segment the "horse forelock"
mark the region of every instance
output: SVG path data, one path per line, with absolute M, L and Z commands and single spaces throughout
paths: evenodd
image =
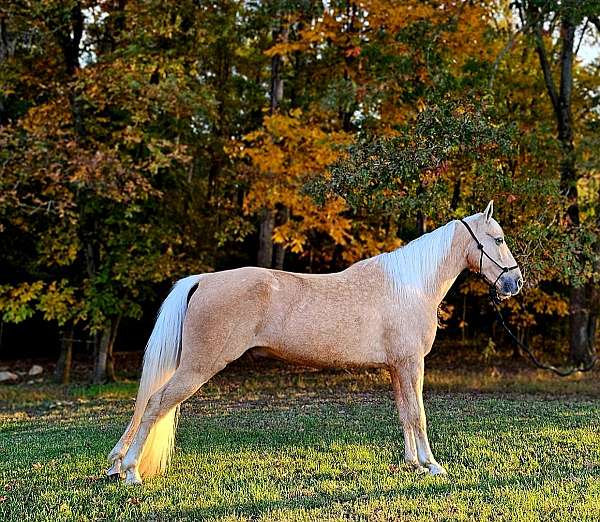
M 391 252 L 385 253 L 376 257 L 382 265 L 386 273 L 391 279 L 396 291 L 402 292 L 435 290 L 440 266 L 448 257 L 451 251 L 455 229 L 456 221 L 452 221 L 426 234 Z

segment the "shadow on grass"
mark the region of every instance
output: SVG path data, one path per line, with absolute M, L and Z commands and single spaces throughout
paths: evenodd
M 253 520 L 262 515 L 277 512 L 283 513 L 300 510 L 311 511 L 338 506 L 335 511 L 345 513 L 348 517 L 352 511 L 360 511 L 359 505 L 368 502 L 378 505 L 394 505 L 399 499 L 403 504 L 403 511 L 410 511 L 410 505 L 406 501 L 417 501 L 418 505 L 414 510 L 416 514 L 424 515 L 432 500 L 456 497 L 464 499 L 480 497 L 482 501 L 497 502 L 498 498 L 494 493 L 501 491 L 525 491 L 531 488 L 533 482 L 540 488 L 547 486 L 554 488 L 560 485 L 565 476 L 540 477 L 539 475 L 528 474 L 510 478 L 488 477 L 462 482 L 451 475 L 447 477 L 434 477 L 426 476 L 409 479 L 408 483 L 398 484 L 393 487 L 347 493 L 336 492 L 331 494 L 321 493 L 311 496 L 278 499 L 256 500 L 203 507 L 189 506 L 183 509 L 168 507 L 147 513 L 160 519 L 207 520 L 235 516 Z M 369 520 L 364 515 L 360 520 Z M 339 519 L 347 519 L 343 516 Z

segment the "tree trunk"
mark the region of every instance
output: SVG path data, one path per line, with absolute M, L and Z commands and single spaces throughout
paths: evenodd
M 7 19 L 0 14 L 0 64 L 15 55 L 14 54 L 16 43 L 16 38 L 11 38 L 8 31 Z M 4 104 L 0 97 L 0 125 L 7 123 L 7 116 Z
M 110 353 L 112 358 L 113 347 L 117 332 L 118 326 L 120 321 L 120 317 L 112 317 L 107 325 L 101 332 L 96 353 L 94 368 L 93 382 L 97 384 L 105 383 L 110 377 L 107 369 Z M 114 363 L 112 369 L 113 373 L 112 377 L 114 380 Z
M 271 94 L 270 92 L 271 105 L 270 109 L 272 114 L 277 111 L 283 98 L 284 86 L 282 75 L 283 64 L 282 55 L 276 54 L 272 56 L 271 65 Z M 273 42 L 278 43 L 287 42 L 289 33 L 288 28 L 283 26 L 283 22 L 282 20 L 280 27 L 272 33 Z
M 543 30 L 539 8 L 535 3 L 528 3 L 528 12 L 536 41 L 536 48 L 548 95 L 553 107 L 556 121 L 558 138 L 561 148 L 560 180 L 561 190 L 567 200 L 568 205 L 566 214 L 568 226 L 575 228 L 580 227 L 580 217 L 577 184 L 577 174 L 573 130 L 571 101 L 573 78 L 574 45 L 576 25 L 573 5 L 566 6 L 561 16 L 561 50 L 558 64 L 560 72 L 558 90 L 555 82 L 543 38 Z M 584 365 L 591 360 L 591 348 L 594 344 L 596 327 L 596 304 L 590 301 L 595 293 L 593 281 L 588 281 L 582 286 L 570 288 L 569 296 L 570 334 L 569 339 L 570 353 L 573 364 Z
M 61 384 L 67 384 L 70 382 L 70 378 L 72 363 L 73 342 L 74 334 L 74 328 L 69 326 L 63 334 L 63 338 L 61 340 L 61 347 L 59 356 L 54 373 L 54 380 Z
M 354 1 L 346 0 L 346 6 L 345 13 L 347 20 L 344 30 L 347 36 L 347 47 L 344 54 L 344 63 L 345 63 L 343 75 L 344 81 L 348 84 L 353 83 L 351 76 L 350 71 L 355 66 L 356 58 L 353 53 L 355 44 L 354 39 L 356 38 L 357 28 L 356 21 L 358 13 L 358 6 Z M 346 132 L 352 132 L 353 128 L 352 119 L 356 104 L 354 99 L 351 104 L 349 100 L 345 100 L 344 104 L 339 108 L 339 112 L 342 125 L 342 129 Z
M 106 380 L 106 375 L 107 355 L 110 338 L 110 327 L 105 327 L 99 337 L 97 344 L 97 348 L 95 356 L 93 382 L 97 384 L 104 383 Z
M 461 178 L 457 177 L 454 184 L 453 193 L 450 207 L 453 212 L 457 209 L 460 202 L 461 192 Z
M 273 238 L 272 240 L 275 218 L 274 211 L 265 208 L 262 210 L 261 215 L 259 233 L 259 243 L 257 259 L 257 266 L 267 268 L 271 268 L 273 259 Z
M 600 285 L 592 280 L 588 284 L 587 292 L 590 308 L 588 322 L 588 338 L 590 342 L 589 349 L 589 356 L 591 360 L 595 354 L 598 326 L 598 322 L 600 318 Z M 595 259 L 594 264 L 594 273 L 600 274 L 600 238 L 597 237 L 594 250 Z M 600 232 L 600 189 L 597 194 L 596 213 L 596 230 Z
M 575 33 L 575 25 L 569 13 L 563 16 L 561 27 L 561 36 L 563 40 L 560 57 L 560 84 L 555 113 L 557 118 L 558 136 L 562 150 L 561 173 L 561 188 L 568 201 L 567 214 L 571 227 L 580 227 L 580 217 L 577 184 L 577 176 L 571 104 L 571 97 L 573 81 L 573 53 Z M 570 353 L 573 364 L 578 365 L 587 365 L 591 359 L 591 350 L 594 340 L 590 338 L 590 333 L 595 330 L 595 325 L 589 324 L 595 315 L 590 313 L 592 304 L 588 300 L 591 286 L 595 284 L 591 280 L 580 287 L 571 287 L 569 297 L 570 329 Z
M 569 297 L 570 313 L 570 349 L 572 362 L 576 365 L 587 365 L 591 360 L 591 356 L 590 349 L 592 340 L 589 335 L 596 329 L 590 323 L 591 316 L 586 288 L 589 284 L 571 288 Z
M 275 224 L 275 210 L 264 208 L 261 212 L 259 230 L 259 245 L 257 257 L 257 265 L 260 267 L 270 268 L 274 266 L 273 257 L 274 246 L 273 241 L 273 232 Z M 271 114 L 276 113 L 283 98 L 283 88 L 284 84 L 282 76 L 282 71 L 283 63 L 281 55 L 276 54 L 272 57 L 271 64 L 271 75 L 270 110 Z M 287 41 L 288 33 L 287 28 L 280 26 L 280 28 L 272 32 L 273 43 L 278 42 Z M 284 254 L 282 247 L 275 247 L 276 255 L 282 266 Z
M 285 258 L 286 251 L 283 245 L 279 244 L 274 244 L 274 262 L 273 267 L 278 270 L 283 270 Z M 287 222 L 289 218 L 289 209 L 282 206 L 277 212 L 275 222 L 276 226 L 280 226 Z
M 419 236 L 425 234 L 427 231 L 427 216 L 421 211 L 417 211 L 417 231 L 419 235 Z
M 582 362 L 585 365 L 592 361 L 595 354 L 595 350 L 597 338 L 598 322 L 600 314 L 600 292 L 597 283 L 590 281 L 586 286 L 588 301 L 590 307 L 588 316 L 587 331 L 588 349 L 584 356 L 586 360 Z M 596 273 L 598 273 L 599 269 L 596 269 Z
M 283 98 L 283 80 L 281 75 L 282 69 L 282 57 L 277 54 L 272 57 L 271 66 L 271 105 L 270 109 L 272 114 L 278 111 L 280 103 Z M 278 36 L 281 32 L 273 32 L 273 38 L 275 42 L 281 40 Z
M 419 237 L 427 232 L 428 216 L 419 209 L 416 214 L 416 226 Z M 424 186 L 420 183 L 417 189 L 417 197 L 423 194 L 425 190 Z

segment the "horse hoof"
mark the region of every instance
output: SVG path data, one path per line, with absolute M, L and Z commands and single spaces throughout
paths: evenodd
M 136 470 L 127 470 L 125 473 L 125 483 L 126 485 L 135 486 L 140 485 L 142 484 L 142 480 L 140 475 L 138 471 Z
M 435 475 L 444 476 L 448 474 L 444 467 L 438 464 L 430 464 L 428 465 L 427 466 L 427 470 L 431 475 Z
M 121 461 L 120 459 L 116 459 L 112 464 L 110 468 L 106 471 L 106 474 L 109 478 L 114 479 L 122 478 L 121 465 Z

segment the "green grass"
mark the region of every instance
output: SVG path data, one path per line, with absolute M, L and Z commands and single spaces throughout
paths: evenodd
M 167 475 L 147 481 L 142 489 L 104 480 L 105 456 L 123 431 L 132 408 L 135 382 L 101 387 L 26 385 L 0 387 L 0 520 L 386 520 L 600 520 L 600 393 L 598 376 L 560 381 L 533 373 L 510 376 L 486 373 L 429 372 L 426 397 L 430 439 L 437 458 L 450 472 L 447 478 L 414 475 L 402 467 L 403 440 L 385 373 L 317 372 L 271 367 L 227 371 L 209 383 L 198 396 L 183 406 L 175 458 Z

